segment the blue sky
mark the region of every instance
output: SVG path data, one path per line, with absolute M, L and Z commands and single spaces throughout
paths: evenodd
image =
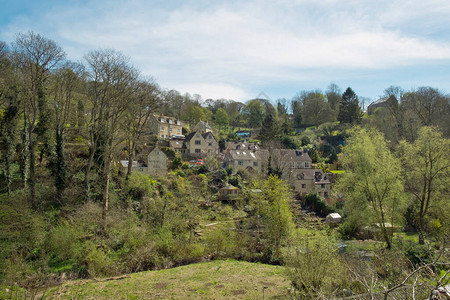
M 290 99 L 302 90 L 325 89 L 331 83 L 336 83 L 343 90 L 350 85 L 359 96 L 376 100 L 389 85 L 397 85 L 409 90 L 422 86 L 432 86 L 446 93 L 450 93 L 450 0 L 383 0 L 373 1 L 339 0 L 271 0 L 211 1 L 201 0 L 159 1 L 131 0 L 127 1 L 109 0 L 0 0 L 0 39 L 10 44 L 17 33 L 31 30 L 55 41 L 66 51 L 69 59 L 82 61 L 88 51 L 100 48 L 115 48 L 130 57 L 133 64 L 146 76 L 153 76 L 164 89 L 176 89 L 182 93 L 200 94 L 202 98 L 222 98 L 243 101 L 253 98 L 263 91 L 273 100 L 280 98 Z

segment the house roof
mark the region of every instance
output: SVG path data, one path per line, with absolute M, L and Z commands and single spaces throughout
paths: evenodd
M 312 160 L 309 155 L 306 149 L 300 149 L 296 150 L 290 149 L 275 149 L 274 151 L 282 157 L 288 161 L 307 161 L 312 162 Z
M 238 190 L 240 189 L 230 184 L 228 184 L 228 185 L 222 188 L 221 190 Z
M 184 140 L 171 140 L 169 143 L 172 148 L 177 149 L 186 149 L 186 144 L 185 146 Z
M 250 150 L 229 150 L 228 154 L 230 155 L 233 160 L 250 160 L 255 161 L 260 160 L 256 153 Z
M 251 150 L 259 150 L 261 149 L 259 145 L 256 143 L 237 142 L 229 142 L 228 145 L 228 149 L 233 150 L 238 150 L 238 148 L 241 150 L 246 150 L 244 149 Z
M 201 134 L 204 139 L 205 139 L 209 136 L 207 135 L 210 135 L 215 139 L 213 134 L 211 133 L 213 132 L 205 132 L 207 133 L 203 133 Z
M 338 213 L 331 213 L 326 216 L 334 219 L 341 219 L 341 215 Z
M 294 174 L 296 174 L 297 179 L 302 180 L 314 180 L 315 185 L 316 184 L 329 184 L 331 183 L 327 176 L 323 172 L 322 170 L 318 169 L 309 169 L 305 168 L 307 169 L 291 169 Z
M 189 142 L 196 134 L 198 132 L 197 131 L 193 132 L 189 134 L 185 137 L 185 142 Z
M 199 125 L 204 127 L 208 129 L 212 129 L 209 124 L 205 121 L 201 121 L 201 120 L 197 123 L 197 127 Z

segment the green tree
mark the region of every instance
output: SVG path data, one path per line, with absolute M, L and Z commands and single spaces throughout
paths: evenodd
M 317 91 L 312 91 L 303 93 L 301 97 L 303 106 L 302 111 L 302 121 L 304 124 L 317 126 L 323 123 L 328 122 L 333 122 L 335 118 L 329 104 L 325 101 L 325 95 Z
M 216 111 L 215 116 L 215 123 L 220 127 L 218 128 L 223 128 L 229 125 L 229 118 L 227 113 L 225 109 L 224 108 L 220 108 Z
M 343 166 L 346 171 L 339 180 L 335 188 L 338 192 L 342 193 L 345 200 L 344 210 L 349 219 L 363 223 L 360 218 L 365 218 L 379 225 L 384 240 L 388 248 L 392 246 L 393 229 L 385 225 L 389 222 L 393 225 L 399 223 L 401 219 L 401 210 L 403 203 L 404 196 L 401 172 L 400 161 L 391 153 L 385 140 L 381 133 L 373 129 L 365 129 L 357 128 L 350 131 L 350 136 L 347 141 L 347 145 L 343 148 L 342 161 Z
M 360 123 L 362 116 L 361 109 L 359 105 L 358 97 L 352 89 L 349 86 L 343 94 L 340 104 L 339 112 L 337 120 L 341 122 L 341 123 L 356 124 Z
M 278 138 L 280 131 L 280 129 L 276 119 L 271 115 L 273 114 L 267 114 L 262 123 L 261 128 L 260 134 L 259 136 L 262 142 L 267 142 L 272 141 Z
M 404 168 L 404 175 L 406 179 L 406 189 L 411 195 L 414 202 L 413 207 L 415 219 L 415 226 L 419 235 L 419 243 L 424 245 L 425 234 L 427 230 L 427 225 L 432 217 L 441 219 L 440 221 L 448 223 L 447 217 L 450 212 L 450 205 L 448 191 L 450 184 L 450 140 L 443 137 L 442 132 L 436 127 L 427 126 L 420 129 L 418 135 L 418 139 L 411 144 L 403 140 L 400 144 Z M 444 214 L 436 214 L 436 212 L 444 212 Z
M 289 207 L 289 201 L 291 197 L 288 184 L 283 180 L 273 175 L 268 177 L 268 179 L 264 181 L 261 187 L 262 192 L 262 196 L 258 205 L 258 210 L 264 224 L 264 230 L 263 235 L 267 242 L 266 249 L 268 252 L 271 260 L 278 260 L 281 256 L 281 247 L 287 243 L 291 237 L 295 226 L 292 218 L 292 214 Z
M 262 122 L 265 116 L 265 110 L 263 104 L 258 100 L 251 100 L 245 107 L 242 111 L 242 113 L 244 117 L 247 122 L 249 127 L 256 128 L 260 128 L 262 124 Z
M 298 128 L 302 126 L 303 122 L 302 117 L 302 105 L 300 100 L 298 99 L 294 99 L 291 103 L 293 114 L 293 124 L 294 128 Z

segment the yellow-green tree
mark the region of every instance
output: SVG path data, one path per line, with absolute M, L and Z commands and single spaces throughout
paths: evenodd
M 263 237 L 266 241 L 267 251 L 272 254 L 272 259 L 279 259 L 281 255 L 281 249 L 283 245 L 285 245 L 291 236 L 295 226 L 292 219 L 292 214 L 289 207 L 289 200 L 291 196 L 288 185 L 284 180 L 280 179 L 276 176 L 272 175 L 268 179 L 264 181 L 261 187 L 262 192 L 258 209 L 260 215 L 264 224 Z
M 404 202 L 404 195 L 400 161 L 390 151 L 386 141 L 381 133 L 373 129 L 363 129 L 358 127 L 350 132 L 350 136 L 343 150 L 342 159 L 342 163 L 346 171 L 335 186 L 336 190 L 343 194 L 345 201 L 345 212 L 349 219 L 360 224 L 367 222 L 377 223 L 381 230 L 381 234 L 388 248 L 392 246 L 393 227 L 386 226 L 388 222 L 393 225 L 399 223 L 401 219 L 401 209 Z
M 446 222 L 450 213 L 449 191 L 450 181 L 450 140 L 443 137 L 442 133 L 437 127 L 425 126 L 419 130 L 418 137 L 412 144 L 405 141 L 400 142 L 400 150 L 402 154 L 404 169 L 404 174 L 406 181 L 405 187 L 410 194 L 414 202 L 412 207 L 413 211 L 414 224 L 419 234 L 419 243 L 423 244 L 428 225 L 432 219 L 439 220 L 439 223 Z

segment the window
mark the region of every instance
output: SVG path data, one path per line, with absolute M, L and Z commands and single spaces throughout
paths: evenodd
M 195 153 L 201 153 L 201 149 L 195 149 Z
M 199 138 L 201 136 L 198 134 L 196 134 L 196 137 Z
M 177 126 L 178 125 L 181 125 L 180 121 L 176 121 Z
M 164 126 L 161 126 L 161 131 L 164 131 Z
M 163 135 L 162 133 L 161 138 L 164 138 L 164 134 Z
M 173 122 L 170 118 L 169 120 L 169 124 L 173 124 Z
M 253 166 L 256 167 L 258 166 L 258 162 L 253 162 Z
M 291 162 L 291 168 L 295 168 L 295 162 Z
M 144 172 L 144 171 L 143 167 L 139 167 L 138 170 L 140 172 Z
M 178 127 L 177 132 L 180 133 L 180 129 Z
M 306 188 L 306 184 L 303 184 L 301 185 L 304 190 Z
M 213 136 L 209 135 L 209 139 L 212 139 L 212 137 Z
M 208 146 L 212 146 L 212 142 L 210 142 L 209 144 L 208 142 Z
M 160 118 L 160 122 L 164 123 L 164 118 Z
M 172 132 L 172 128 L 169 128 L 169 132 Z
M 201 145 L 201 141 L 199 140 L 195 140 L 195 145 Z
M 241 160 L 239 160 L 238 163 L 238 165 L 242 166 L 243 165 L 243 161 Z
M 324 192 L 324 197 L 328 197 L 328 192 Z
M 321 184 L 321 188 L 325 188 L 325 184 Z
M 309 162 L 305 162 L 305 168 L 310 168 L 310 163 Z

